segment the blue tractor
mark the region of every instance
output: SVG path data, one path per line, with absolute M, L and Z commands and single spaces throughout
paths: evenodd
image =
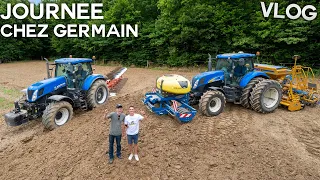
M 226 102 L 231 102 L 236 104 L 240 104 L 246 108 L 251 108 L 258 112 L 265 113 L 273 112 L 279 105 L 282 95 L 282 89 L 280 83 L 274 80 L 271 80 L 265 72 L 255 70 L 254 63 L 255 54 L 251 54 L 240 52 L 239 53 L 221 54 L 216 56 L 216 66 L 215 71 L 211 71 L 211 56 L 209 59 L 209 71 L 196 75 L 192 80 L 192 88 L 190 96 L 191 98 L 189 104 L 194 105 L 199 105 L 199 109 L 202 114 L 208 116 L 215 116 L 223 112 Z
M 47 129 L 52 130 L 63 125 L 71 119 L 73 115 L 73 109 L 90 110 L 101 105 L 105 104 L 108 98 L 109 92 L 108 88 L 106 84 L 106 80 L 104 76 L 99 74 L 93 74 L 93 70 L 91 65 L 93 61 L 92 59 L 74 58 L 66 58 L 64 59 L 57 59 L 54 64 L 49 64 L 49 62 L 46 58 L 47 64 L 47 70 L 48 78 L 42 81 L 37 82 L 28 87 L 25 91 L 25 95 L 20 100 L 15 102 L 15 109 L 12 111 L 4 115 L 6 123 L 10 126 L 18 126 L 32 120 L 42 118 L 42 123 Z M 50 76 L 54 70 L 55 77 Z M 51 65 L 55 66 L 52 68 L 49 66 Z

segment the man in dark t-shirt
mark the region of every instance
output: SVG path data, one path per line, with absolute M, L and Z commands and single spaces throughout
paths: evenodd
M 116 107 L 116 112 L 114 112 L 107 114 L 107 109 L 106 111 L 105 118 L 108 119 L 106 118 L 110 119 L 109 141 L 109 163 L 112 164 L 114 159 L 114 139 L 116 139 L 117 149 L 117 157 L 120 159 L 122 159 L 121 154 L 121 141 L 122 135 L 124 132 L 124 128 L 123 123 L 125 118 L 125 114 L 123 112 L 123 108 L 121 104 L 118 104 Z

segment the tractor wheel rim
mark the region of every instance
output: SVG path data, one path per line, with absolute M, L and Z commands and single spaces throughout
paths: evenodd
M 217 98 L 219 97 L 215 97 L 210 101 L 209 106 L 209 108 L 211 112 L 216 112 L 220 110 L 222 103 L 221 99 Z
M 273 88 L 269 88 L 271 89 L 266 90 L 263 95 L 263 103 L 267 108 L 271 108 L 274 107 L 277 103 L 279 99 L 279 94 L 277 90 L 278 89 Z
M 105 101 L 107 97 L 107 90 L 106 88 L 101 86 L 101 87 L 98 88 L 96 92 L 96 102 L 99 104 L 103 104 Z
M 57 113 L 55 117 L 55 121 L 56 125 L 61 126 L 63 125 L 68 121 L 69 117 L 70 114 L 68 109 L 66 108 L 61 108 Z

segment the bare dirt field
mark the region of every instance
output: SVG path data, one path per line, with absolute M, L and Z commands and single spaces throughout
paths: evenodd
M 112 111 L 117 103 L 123 104 L 126 111 L 129 105 L 134 105 L 139 109 L 146 110 L 141 101 L 145 92 L 151 90 L 154 85 L 156 77 L 177 71 L 167 71 L 133 68 L 129 68 L 125 75 L 128 80 L 118 92 L 117 97 L 110 98 L 106 105 L 89 112 L 76 112 L 75 117 L 64 126 L 53 131 L 46 131 L 40 122 L 34 121 L 19 127 L 7 127 L 1 115 L 0 122 L 0 179 L 6 180 L 11 179 L 170 179 L 273 179 L 320 179 L 320 107 L 308 107 L 298 112 L 290 112 L 283 108 L 279 108 L 272 114 L 261 114 L 245 109 L 239 105 L 227 104 L 225 112 L 216 117 L 205 117 L 198 114 L 192 122 L 186 124 L 182 124 L 168 116 L 160 116 L 147 112 L 148 118 L 142 121 L 139 144 L 140 162 L 127 160 L 128 152 L 126 141 L 122 141 L 124 160 L 116 159 L 112 165 L 108 165 L 108 157 L 105 153 L 108 149 L 108 134 L 109 122 L 103 119 L 103 113 L 105 109 Z M 0 115 L 11 109 L 13 102 L 20 94 L 20 90 L 45 77 L 45 62 L 34 62 L 0 64 Z M 96 73 L 106 74 L 115 67 L 96 66 Z M 178 72 L 189 79 L 198 72 Z

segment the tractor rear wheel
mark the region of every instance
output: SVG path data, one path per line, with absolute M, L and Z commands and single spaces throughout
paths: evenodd
M 87 93 L 87 105 L 89 110 L 94 109 L 92 108 L 98 107 L 104 104 L 107 100 L 109 95 L 109 91 L 105 81 L 103 80 L 99 80 L 95 81 Z
M 62 101 L 58 102 L 53 102 L 48 105 L 45 110 L 42 117 L 42 122 L 46 129 L 52 130 L 58 128 L 58 127 L 63 125 L 66 123 L 71 119 L 72 119 L 73 113 L 73 109 L 71 104 L 65 101 Z
M 208 91 L 204 93 L 200 100 L 199 104 L 199 108 L 202 114 L 206 116 L 216 116 L 220 114 L 223 110 L 225 106 L 226 102 L 226 100 L 225 96 L 222 92 L 218 91 Z
M 253 78 L 246 86 L 243 90 L 242 93 L 240 100 L 242 106 L 249 109 L 251 107 L 250 104 L 250 94 L 257 83 L 258 83 L 263 80 L 265 79 L 261 77 L 256 77 L 258 78 Z
M 251 93 L 250 100 L 251 107 L 255 110 L 255 111 L 263 113 L 270 113 L 274 111 L 279 105 L 282 97 L 282 89 L 280 83 L 274 80 L 264 80 L 256 84 Z

